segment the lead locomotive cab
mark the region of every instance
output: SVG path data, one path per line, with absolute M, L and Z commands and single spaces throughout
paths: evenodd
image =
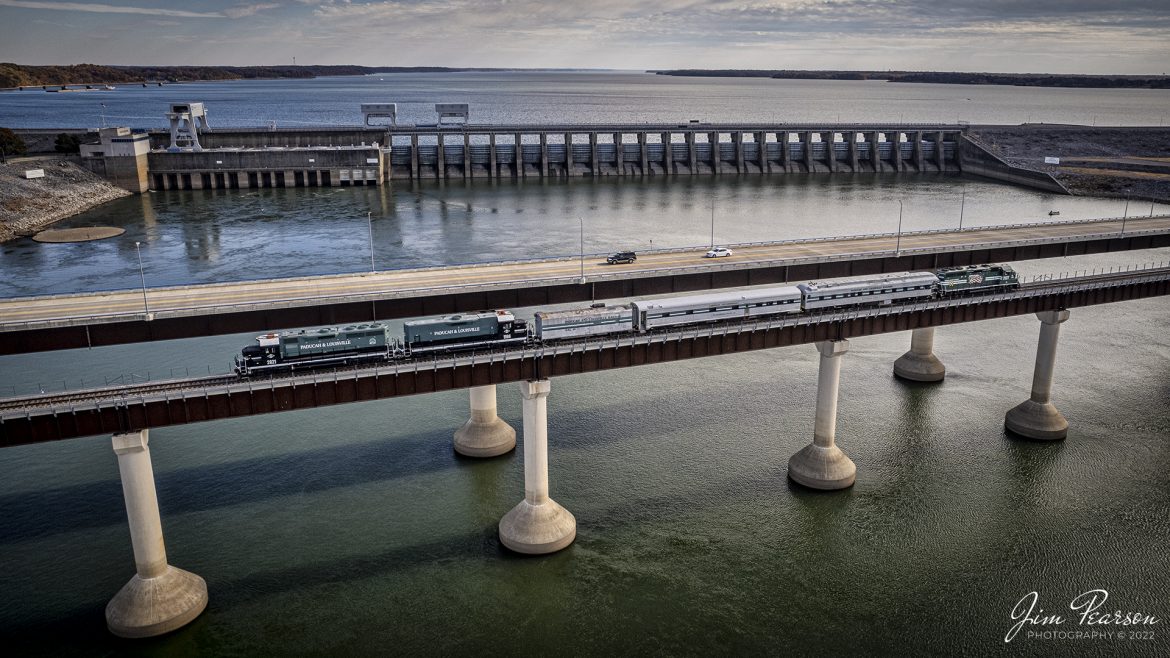
M 241 375 L 248 375 L 252 369 L 263 366 L 274 366 L 280 362 L 279 335 L 274 333 L 257 336 L 255 345 L 250 345 L 243 348 L 240 355 L 235 358 L 235 371 Z

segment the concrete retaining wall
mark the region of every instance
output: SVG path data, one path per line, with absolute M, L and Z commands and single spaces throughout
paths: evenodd
M 1071 194 L 1068 190 L 1050 174 L 1014 166 L 1004 161 L 977 142 L 962 134 L 959 139 L 958 160 L 961 171 L 965 174 L 980 176 L 1000 181 L 1059 194 Z

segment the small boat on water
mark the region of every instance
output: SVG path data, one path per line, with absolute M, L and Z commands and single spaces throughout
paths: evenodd
M 1049 217 L 1050 216 L 1056 216 L 1060 215 L 1060 211 L 1054 210 L 1052 210 L 1048 212 Z

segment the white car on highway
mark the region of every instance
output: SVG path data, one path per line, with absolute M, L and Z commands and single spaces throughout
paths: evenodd
M 733 255 L 732 250 L 724 247 L 715 247 L 707 252 L 704 256 L 706 258 L 728 257 Z

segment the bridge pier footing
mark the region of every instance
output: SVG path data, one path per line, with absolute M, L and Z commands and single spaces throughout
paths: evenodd
M 935 329 L 932 327 L 913 329 L 910 350 L 895 361 L 893 369 L 895 376 L 907 380 L 921 382 L 933 382 L 942 381 L 945 376 L 945 366 L 933 353 L 933 346 Z
M 792 456 L 788 464 L 788 474 L 791 479 L 807 487 L 823 490 L 834 490 L 848 488 L 855 483 L 856 465 L 835 444 L 835 428 L 841 359 L 848 349 L 848 340 L 834 340 L 816 343 L 820 355 L 814 436 L 813 442 Z
M 547 400 L 550 390 L 550 382 L 546 380 L 520 382 L 523 401 L 523 430 L 525 489 L 525 498 L 503 517 L 499 523 L 499 534 L 502 545 L 516 552 L 528 554 L 547 554 L 563 549 L 573 542 L 576 535 L 576 519 L 571 513 L 548 496 L 547 421 Z
M 113 449 L 117 455 L 137 572 L 109 602 L 105 612 L 108 629 L 115 635 L 130 638 L 157 636 L 180 628 L 196 618 L 206 607 L 208 600 L 206 583 L 201 577 L 169 565 L 167 561 L 148 442 L 148 430 L 113 435 Z
M 499 456 L 513 450 L 516 445 L 516 430 L 497 416 L 496 385 L 470 387 L 470 419 L 454 433 L 453 447 L 455 451 L 464 456 L 482 458 Z
M 1068 310 L 1040 312 L 1036 314 L 1041 324 L 1032 389 L 1030 398 L 1007 412 L 1005 418 L 1005 427 L 1009 432 L 1027 438 L 1039 440 L 1062 440 L 1067 436 L 1068 422 L 1055 407 L 1050 398 L 1058 337 L 1061 323 L 1066 322 L 1070 315 Z

